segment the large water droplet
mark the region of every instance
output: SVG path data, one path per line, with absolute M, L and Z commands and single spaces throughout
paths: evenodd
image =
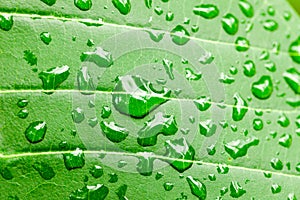
M 248 1 L 244 0 L 240 0 L 239 3 L 239 8 L 240 8 L 242 12 L 245 16 L 250 18 L 254 16 L 254 9 L 253 7 Z
M 119 80 L 114 89 L 112 96 L 113 103 L 116 109 L 120 112 L 137 118 L 141 118 L 147 115 L 150 111 L 169 100 L 165 98 L 170 96 L 171 92 L 168 88 L 164 88 L 160 91 L 154 90 L 152 83 L 138 76 L 134 76 L 126 75 L 128 76 L 119 77 Z
M 81 123 L 85 118 L 85 116 L 83 110 L 81 108 L 77 107 L 76 109 L 72 110 L 71 114 L 72 116 L 73 121 L 76 123 Z
M 170 158 L 179 159 L 177 160 L 170 160 L 166 161 L 169 162 L 172 167 L 181 173 L 183 172 L 192 166 L 193 163 L 189 161 L 193 160 L 195 155 L 195 151 L 193 147 L 187 142 L 185 138 L 178 138 L 180 139 L 168 140 L 165 142 L 166 152 L 166 156 Z M 186 162 L 182 160 L 187 160 L 187 162 Z
M 46 122 L 42 121 L 34 121 L 36 122 L 32 122 L 27 128 L 25 132 L 25 136 L 28 141 L 32 143 L 37 143 L 43 140 L 46 133 L 47 127 Z
M 244 52 L 248 50 L 250 46 L 250 44 L 249 40 L 245 39 L 247 38 L 241 37 L 240 36 L 236 39 L 235 44 L 236 50 L 240 52 Z
M 243 66 L 244 71 L 243 71 L 245 76 L 249 77 L 253 77 L 256 73 L 256 67 L 253 61 L 249 60 L 245 61 L 245 62 Z
M 171 37 L 173 42 L 178 45 L 183 45 L 187 43 L 190 39 L 189 38 L 190 35 L 188 31 L 181 25 L 177 25 L 176 27 L 172 29 L 171 33 Z
M 110 122 L 110 123 L 103 121 L 101 121 L 100 124 L 100 126 L 104 135 L 111 141 L 117 143 L 121 142 L 121 141 L 125 140 L 129 133 L 129 131 L 125 128 L 119 125 L 114 122 Z
M 83 52 L 80 57 L 81 61 L 84 62 L 92 62 L 96 64 L 98 66 L 103 68 L 107 68 L 111 66 L 113 64 L 113 60 L 111 52 L 105 50 L 100 47 L 97 47 L 94 52 Z
M 7 31 L 11 30 L 12 27 L 14 22 L 13 17 L 14 16 L 4 15 L 0 15 L 0 29 L 5 30 L 3 31 Z
M 157 138 L 158 134 L 162 134 L 166 136 L 169 135 L 174 135 L 177 131 L 178 129 L 176 121 L 174 116 L 172 115 L 163 115 L 163 113 L 159 112 L 151 119 L 145 123 L 144 127 L 138 132 L 138 136 L 137 141 L 141 146 L 152 146 L 156 144 L 157 142 Z
M 104 200 L 108 194 L 109 192 L 109 191 L 108 187 L 107 187 L 102 184 L 99 184 L 90 186 L 87 185 L 82 188 L 83 189 L 78 189 L 72 192 L 69 196 L 70 200 Z
M 40 35 L 40 39 L 42 40 L 44 44 L 49 45 L 52 40 L 51 34 L 48 32 L 42 32 Z
M 87 11 L 91 9 L 92 5 L 92 0 L 74 0 L 74 5 L 78 8 L 83 11 Z
M 203 121 L 199 122 L 199 130 L 200 134 L 205 136 L 208 137 L 209 137 L 215 134 L 217 127 L 217 125 L 216 124 L 211 121 L 213 120 L 205 120 L 207 121 Z
M 86 67 L 82 67 L 77 74 L 77 78 L 78 88 L 82 94 L 87 95 L 93 94 L 95 89 L 95 87 L 93 81 L 93 80 L 88 72 L 88 68 Z
M 187 176 L 187 178 L 186 179 L 190 187 L 191 191 L 192 194 L 196 196 L 199 200 L 205 200 L 207 196 L 207 192 L 206 187 L 199 179 L 195 178 L 194 178 L 191 176 Z
M 239 121 L 243 119 L 248 110 L 247 106 L 248 106 L 247 102 L 237 93 L 234 94 L 235 103 L 233 109 L 232 115 L 232 119 L 235 121 Z
M 130 12 L 131 8 L 131 5 L 130 0 L 112 0 L 112 2 L 115 8 L 117 8 L 120 13 L 124 15 L 126 15 Z
M 245 191 L 242 186 L 236 181 L 232 181 L 230 185 L 230 196 L 234 198 L 238 198 L 240 197 L 246 193 L 246 189 Z
M 52 167 L 46 163 L 44 162 L 36 162 L 33 164 L 33 168 L 38 171 L 38 172 L 43 179 L 48 180 L 52 179 L 55 175 L 55 173 Z
M 68 77 L 70 73 L 70 68 L 67 66 L 63 66 L 61 67 L 57 67 L 51 68 L 45 71 L 39 73 L 39 77 L 42 81 L 44 90 L 54 90 L 58 88 Z M 44 92 L 47 94 L 51 94 L 54 92 Z
M 63 154 L 64 162 L 65 166 L 68 170 L 72 170 L 78 168 L 82 168 L 85 164 L 85 157 L 83 151 L 81 149 L 77 148 L 77 149 L 70 153 L 67 153 Z
M 272 95 L 273 89 L 273 84 L 270 76 L 264 75 L 265 76 L 261 76 L 259 80 L 255 82 L 253 82 L 251 89 L 252 90 L 252 94 L 259 99 L 263 99 L 261 100 L 267 99 Z
M 300 72 L 297 71 L 296 68 L 292 68 L 288 69 L 285 73 L 284 71 L 283 76 L 286 82 L 290 87 L 296 94 L 300 94 Z M 300 46 L 299 47 L 300 49 Z
M 254 137 L 252 137 L 245 140 L 238 140 L 230 142 L 224 145 L 225 151 L 234 159 L 245 156 L 247 154 L 248 150 L 251 146 L 255 146 L 259 144 L 259 142 L 258 138 Z
M 212 19 L 218 16 L 219 14 L 219 10 L 216 5 L 210 4 L 200 4 L 202 5 L 195 6 L 193 9 L 193 13 L 202 17 L 206 19 Z
M 235 35 L 237 33 L 239 26 L 239 22 L 237 18 L 233 15 L 230 13 L 227 14 L 221 19 L 222 25 L 223 28 L 226 33 L 230 35 Z
M 211 101 L 210 97 L 202 96 L 201 97 L 193 101 L 194 103 L 200 111 L 206 111 L 211 105 Z

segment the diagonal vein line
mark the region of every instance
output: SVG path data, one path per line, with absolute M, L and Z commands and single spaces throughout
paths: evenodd
M 5 155 L 0 153 L 0 159 L 4 159 L 19 158 L 31 156 L 32 157 L 36 156 L 55 155 L 60 155 L 68 153 L 72 153 L 73 151 L 51 151 L 49 152 L 34 152 L 15 154 L 9 154 Z M 204 165 L 212 167 L 216 167 L 222 163 L 205 162 L 200 160 L 189 160 L 174 158 L 167 157 L 162 155 L 157 155 L 153 153 L 150 154 L 147 154 L 147 156 L 152 158 L 170 162 L 174 161 L 185 162 L 200 165 Z M 283 176 L 293 178 L 300 178 L 300 176 L 293 174 L 288 174 L 281 172 L 272 171 L 260 169 L 230 165 L 226 164 L 230 169 L 232 169 L 257 173 L 270 173 L 274 175 Z M 135 153 L 123 152 L 116 152 L 100 150 L 96 150 L 92 151 L 83 151 L 84 154 L 92 155 L 93 154 L 98 154 L 115 155 L 124 156 L 143 157 L 144 152 Z M 145 152 L 148 153 L 150 152 Z
M 113 27 L 129 29 L 134 30 L 144 30 L 153 31 L 156 29 L 150 28 L 146 28 L 138 27 L 131 25 L 124 25 L 106 22 L 102 21 L 101 17 L 99 20 L 98 20 L 86 18 L 77 18 L 65 17 L 50 15 L 30 14 L 26 13 L 22 13 L 12 12 L 13 13 L 7 12 L 0 12 L 0 15 L 9 15 L 22 18 L 44 19 L 51 20 L 67 21 L 71 22 L 88 23 L 98 25 L 104 25 Z M 199 41 L 204 43 L 208 43 L 222 45 L 235 46 L 235 44 L 233 43 L 222 41 L 216 41 L 208 39 L 199 38 L 191 36 L 185 36 L 188 38 L 195 41 Z M 251 46 L 250 48 L 262 51 L 262 50 L 266 50 L 268 48 L 256 46 Z M 298 53 L 291 53 L 280 50 L 279 51 L 280 53 L 298 56 Z M 173 34 L 171 32 L 163 30 L 159 30 L 163 33 L 169 34 Z
M 259 108 L 249 107 L 237 105 L 232 105 L 220 102 L 206 101 L 208 103 L 212 105 L 214 105 L 222 107 L 228 107 L 241 109 L 242 108 L 255 111 L 271 112 L 282 113 L 298 113 L 299 111 L 295 109 L 291 110 L 269 109 L 271 108 Z M 0 90 L 0 95 L 3 94 L 8 94 L 29 93 L 43 93 L 41 92 L 48 93 L 56 92 L 61 93 L 73 93 L 80 92 L 80 90 L 45 90 L 39 89 L 31 90 L 27 89 L 29 90 Z M 144 96 L 144 94 L 134 93 L 119 92 L 107 91 L 100 91 L 98 90 L 94 91 L 90 91 L 84 90 L 83 92 L 98 94 L 122 94 L 137 95 Z M 151 93 L 151 97 L 158 97 L 166 100 L 179 101 L 195 101 L 196 99 L 183 98 L 167 97 L 163 97 L 162 95 L 152 94 Z

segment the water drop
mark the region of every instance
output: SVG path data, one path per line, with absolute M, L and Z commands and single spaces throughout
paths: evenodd
M 282 161 L 277 158 L 272 158 L 270 163 L 273 169 L 278 170 L 282 170 L 283 169 L 283 165 Z
M 146 7 L 150 9 L 151 7 L 152 9 L 152 0 L 144 0 Z
M 126 15 L 130 12 L 131 8 L 131 5 L 130 0 L 112 0 L 112 2 L 115 8 L 117 8 L 120 13 L 124 15 Z
M 234 159 L 245 156 L 247 154 L 248 150 L 251 146 L 256 146 L 260 143 L 259 142 L 258 138 L 254 137 L 252 137 L 245 140 L 238 140 L 230 142 L 224 145 L 225 151 Z
M 48 163 L 42 162 L 36 162 L 33 164 L 33 168 L 38 171 L 38 172 L 43 179 L 48 180 L 52 179 L 55 175 L 55 173 L 52 167 L 47 164 Z
M 97 117 L 93 117 L 93 118 L 88 119 L 88 125 L 93 128 L 94 127 L 98 124 L 98 120 Z
M 293 61 L 297 63 L 298 64 L 300 64 L 300 37 L 297 38 L 297 39 L 290 44 L 289 49 L 289 54 Z
M 163 59 L 163 65 L 166 72 L 171 80 L 174 80 L 173 69 L 173 62 L 167 59 Z
M 255 82 L 253 82 L 251 89 L 253 95 L 259 99 L 264 100 L 264 99 L 268 99 L 271 95 L 273 91 L 273 84 L 270 76 L 264 75 L 265 76 L 261 76 L 259 80 Z
M 70 68 L 67 66 L 63 66 L 61 67 L 57 67 L 51 68 L 45 71 L 39 73 L 39 78 L 42 80 L 43 86 L 42 86 L 44 90 L 54 90 L 58 88 L 68 77 L 70 74 Z M 54 92 L 44 92 L 47 94 L 51 94 Z
M 278 29 L 278 23 L 276 21 L 272 20 L 268 19 L 270 20 L 267 20 L 263 22 L 263 26 L 265 30 L 273 32 L 274 31 Z
M 195 33 L 199 31 L 199 26 L 197 25 L 192 25 L 191 30 L 194 34 Z
M 291 68 L 289 69 L 285 72 L 283 74 L 284 79 L 289 86 L 296 94 L 300 94 L 300 72 L 297 71 L 296 68 Z M 299 47 L 300 49 L 300 46 Z
M 97 165 L 94 165 L 90 168 L 89 173 L 95 178 L 100 178 L 103 174 L 103 168 L 101 166 Z
M 119 160 L 118 162 L 118 166 L 117 164 L 118 168 L 122 168 L 126 166 L 127 164 L 127 162 L 123 160 Z
M 94 93 L 95 87 L 93 81 L 93 80 L 88 72 L 88 68 L 87 67 L 83 67 L 78 71 L 77 76 L 77 78 L 78 88 L 82 94 L 86 95 L 90 95 Z
M 128 76 L 119 77 L 119 80 L 114 89 L 114 93 L 112 95 L 112 100 L 115 107 L 119 112 L 132 116 L 132 117 L 141 118 L 147 115 L 150 111 L 169 100 L 165 97 L 170 97 L 171 92 L 168 88 L 163 87 L 161 91 L 154 90 L 152 83 L 138 76 L 134 76 L 126 75 Z
M 83 11 L 87 11 L 91 9 L 92 5 L 92 0 L 74 0 L 74 5 L 78 8 Z
M 32 66 L 37 65 L 37 58 L 35 54 L 31 51 L 29 50 L 25 50 L 24 53 L 24 57 L 23 55 L 24 60 L 26 60 L 29 65 Z
M 219 10 L 216 5 L 208 4 L 202 4 L 197 6 L 196 5 L 193 9 L 193 12 L 194 14 L 202 17 L 206 19 L 212 19 L 218 16 L 219 14 Z
M 239 3 L 239 7 L 242 12 L 246 17 L 250 18 L 254 16 L 254 9 L 252 5 L 247 1 L 243 0 L 240 0 Z
M 257 131 L 259 131 L 263 129 L 263 121 L 260 119 L 256 118 L 254 119 L 252 125 L 253 123 L 253 129 Z
M 220 75 L 219 80 L 221 83 L 227 84 L 231 84 L 236 80 L 234 78 L 227 75 L 222 72 Z
M 40 35 L 40 39 L 42 40 L 44 44 L 49 45 L 52 40 L 51 34 L 48 32 L 42 32 Z
M 156 176 L 155 177 L 156 181 L 157 180 L 161 179 L 164 175 L 160 172 L 157 172 Z
M 92 39 L 88 39 L 87 44 L 87 46 L 91 47 L 95 45 L 94 41 Z
M 189 81 L 196 81 L 201 79 L 202 75 L 202 74 L 201 72 L 197 73 L 195 73 L 192 69 L 188 68 L 185 68 L 185 78 Z
M 14 177 L 11 172 L 9 168 L 8 167 L 4 167 L 0 169 L 0 173 L 2 177 L 6 180 L 10 180 L 14 178 Z
M 230 13 L 227 14 L 221 19 L 222 25 L 223 28 L 226 33 L 230 35 L 235 35 L 237 33 L 239 26 L 239 22 L 237 18 L 233 15 Z
M 171 191 L 173 189 L 174 185 L 173 183 L 167 182 L 163 184 L 163 186 L 166 192 L 167 191 Z
M 174 13 L 170 11 L 166 13 L 166 21 L 172 21 L 174 18 Z
M 287 200 L 297 200 L 297 199 L 294 193 L 289 193 L 291 194 L 288 194 Z
M 166 154 L 165 156 L 169 158 L 174 158 L 171 160 L 166 161 L 169 162 L 171 166 L 179 172 L 181 173 L 188 169 L 192 166 L 193 163 L 189 161 L 194 159 L 195 153 L 195 151 L 193 147 L 187 142 L 185 138 L 178 138 L 180 139 L 168 140 L 165 143 L 166 150 Z M 189 160 L 186 162 L 183 160 Z
M 292 136 L 290 134 L 286 134 L 286 133 L 282 135 L 281 136 L 279 139 L 279 144 L 284 147 L 287 148 L 289 148 L 291 146 L 292 142 Z
M 256 73 L 256 67 L 253 61 L 249 60 L 247 60 L 246 62 L 245 60 L 243 67 L 244 71 L 243 71 L 245 76 L 249 77 L 253 77 Z
M 240 36 L 236 39 L 235 44 L 236 50 L 240 52 L 244 52 L 248 50 L 250 46 L 250 44 L 249 40 L 245 39 L 247 38 L 241 37 Z
M 73 121 L 73 122 L 77 123 L 81 123 L 85 118 L 85 116 L 83 110 L 81 108 L 77 107 L 76 109 L 72 110 L 71 114 Z
M 46 133 L 47 127 L 46 122 L 42 121 L 34 121 L 36 122 L 32 122 L 27 128 L 25 132 L 25 136 L 28 141 L 32 143 L 37 143 L 43 140 Z
M 199 122 L 199 130 L 200 134 L 206 137 L 209 137 L 215 134 L 217 127 L 217 125 L 216 124 L 211 121 L 213 120 L 205 120 L 207 121 L 203 121 Z
M 2 14 L 1 16 L 0 14 L 0 29 L 5 30 L 3 31 L 7 31 L 11 30 L 12 27 L 14 23 L 13 16 L 7 15 Z
M 211 145 L 206 148 L 208 155 L 214 155 L 216 153 L 216 149 L 214 144 L 212 145 Z
M 222 187 L 220 190 L 220 195 L 223 196 L 228 192 L 228 188 L 226 187 Z
M 235 121 L 239 121 L 243 119 L 246 114 L 248 110 L 247 106 L 248 106 L 247 102 L 237 93 L 234 94 L 234 99 L 235 101 L 232 113 L 232 119 Z
M 271 72 L 275 72 L 276 70 L 276 66 L 274 62 L 270 61 L 269 61 L 265 63 L 264 66 L 267 70 Z
M 267 11 L 270 16 L 274 16 L 275 14 L 275 8 L 274 10 L 273 6 L 268 6 Z
M 275 194 L 282 192 L 281 191 L 281 186 L 280 186 L 277 184 L 272 184 L 271 189 L 272 193 Z
M 229 171 L 229 167 L 227 165 L 223 164 L 218 164 L 217 167 L 217 172 L 220 174 L 227 174 Z
M 109 191 L 108 187 L 107 187 L 102 184 L 98 184 L 96 185 L 90 185 L 92 186 L 85 185 L 82 189 L 78 189 L 74 191 L 69 195 L 69 199 L 72 200 L 104 200 L 108 194 L 109 192 Z
M 286 21 L 289 21 L 291 19 L 291 15 L 292 16 L 290 11 L 284 11 L 284 12 L 283 16 Z
M 104 119 L 109 118 L 112 112 L 110 107 L 108 106 L 102 106 L 101 115 L 102 118 Z
M 118 143 L 126 139 L 126 138 L 129 134 L 129 131 L 125 128 L 119 125 L 114 122 L 110 122 L 110 123 L 103 121 L 101 121 L 100 124 L 100 126 L 104 135 L 111 141 L 117 143 Z
M 232 75 L 236 75 L 238 73 L 238 69 L 236 67 L 232 66 L 231 66 L 229 70 L 229 71 Z
M 153 30 L 149 31 L 145 31 L 149 34 L 151 40 L 155 42 L 160 42 L 163 38 L 165 34 L 165 33 L 158 30 Z
M 138 154 L 138 156 L 139 162 L 138 162 L 136 167 L 138 172 L 142 175 L 145 176 L 150 176 L 152 175 L 153 167 L 154 158 L 153 157 L 153 153 L 149 152 L 142 152 Z
M 128 186 L 125 184 L 122 185 L 117 189 L 116 193 L 119 199 L 120 200 L 127 200 L 129 199 L 125 196 L 127 191 Z
M 177 25 L 176 27 L 172 29 L 171 33 L 171 37 L 173 42 L 178 45 L 184 45 L 190 40 L 189 37 L 190 35 L 188 31 L 181 25 Z
M 197 108 L 201 111 L 205 111 L 210 108 L 211 104 L 211 100 L 210 97 L 202 96 L 193 101 Z
M 208 177 L 209 180 L 212 181 L 216 181 L 216 177 L 215 174 L 209 174 Z
M 232 181 L 230 185 L 230 196 L 234 198 L 238 198 L 240 197 L 246 193 L 246 189 L 245 191 L 242 186 L 236 181 Z
M 157 142 L 157 138 L 159 134 L 162 134 L 166 136 L 170 135 L 174 135 L 177 131 L 178 129 L 176 121 L 174 115 L 165 115 L 164 116 L 162 112 L 160 112 L 156 114 L 155 113 L 154 117 L 145 123 L 143 128 L 138 132 L 138 136 L 137 141 L 141 146 L 152 146 L 156 144 Z
M 196 196 L 199 200 L 205 200 L 207 196 L 207 192 L 206 187 L 199 179 L 195 178 L 194 178 L 191 176 L 187 176 L 187 178 L 186 179 L 190 187 L 191 191 L 192 194 Z
M 278 118 L 277 122 L 280 126 L 285 127 L 289 126 L 290 122 L 286 115 L 283 113 L 278 117 Z
M 84 154 L 82 150 L 78 148 L 75 148 L 77 149 L 70 153 L 67 153 L 63 154 L 63 157 L 65 166 L 68 170 L 72 170 L 78 168 L 82 168 L 85 164 L 85 158 Z
M 51 6 L 55 4 L 56 2 L 56 0 L 40 0 L 49 6 Z
M 80 57 L 80 60 L 83 62 L 92 62 L 96 64 L 98 66 L 103 68 L 107 68 L 111 66 L 113 64 L 113 60 L 111 52 L 105 50 L 100 47 L 98 47 L 93 51 L 95 52 L 83 52 Z
M 111 176 L 109 177 L 111 178 L 107 181 L 111 183 L 116 183 L 118 180 L 118 175 L 115 173 L 111 173 L 107 175 Z
M 161 7 L 157 6 L 154 8 L 155 13 L 158 15 L 164 14 L 163 13 L 163 11 Z
M 19 101 L 18 99 L 17 105 L 19 108 L 23 108 L 27 106 L 29 102 L 27 99 L 20 99 Z
M 212 53 L 208 52 L 206 52 L 199 58 L 199 62 L 202 64 L 206 65 L 212 63 L 213 59 L 214 61 L 214 55 L 213 57 Z
M 17 113 L 17 115 L 18 117 L 22 119 L 28 118 L 26 117 L 29 115 L 29 111 L 27 109 L 23 109 L 21 110 Z

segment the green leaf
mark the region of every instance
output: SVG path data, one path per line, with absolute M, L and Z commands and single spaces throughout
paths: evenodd
M 185 0 L 140 1 L 134 0 L 78 0 L 72 1 L 52 0 L 2 1 L 0 8 L 0 61 L 1 65 L 0 102 L 0 199 L 177 199 L 300 199 L 299 187 L 300 181 L 299 139 L 300 133 L 300 74 L 299 16 L 286 1 L 263 1 L 245 0 L 219 1 L 207 0 L 198 2 Z

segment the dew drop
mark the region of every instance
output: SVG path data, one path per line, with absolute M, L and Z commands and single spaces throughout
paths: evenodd
M 47 127 L 46 122 L 42 121 L 34 121 L 36 122 L 32 122 L 27 128 L 25 132 L 25 136 L 28 141 L 32 143 L 37 143 L 42 141 L 43 140 L 46 133 Z
M 217 170 L 218 174 L 227 174 L 229 171 L 229 167 L 227 165 L 223 164 L 218 164 L 217 166 Z
M 252 126 L 253 124 L 253 129 L 257 131 L 259 131 L 263 129 L 263 121 L 261 119 L 255 118 L 253 121 Z
M 117 143 L 121 142 L 126 139 L 127 136 L 129 135 L 129 131 L 125 128 L 119 125 L 114 122 L 110 122 L 110 123 L 103 121 L 101 121 L 100 124 L 101 129 L 104 135 L 111 141 L 115 143 Z
M 10 169 L 8 167 L 4 167 L 0 169 L 0 173 L 2 177 L 6 180 L 10 180 L 14 178 L 13 174 L 12 174 Z
M 286 82 L 289 86 L 296 94 L 300 94 L 300 72 L 298 72 L 295 68 L 292 68 L 288 69 L 285 73 L 284 71 L 283 76 Z M 299 47 L 300 49 L 300 46 Z
M 77 76 L 77 78 L 78 88 L 82 94 L 86 95 L 90 95 L 94 93 L 95 87 L 93 81 L 93 80 L 88 72 L 88 68 L 87 67 L 83 67 L 78 71 Z
M 163 184 L 163 186 L 165 190 L 166 191 L 170 191 L 174 188 L 174 184 L 169 182 L 167 182 Z
M 71 114 L 73 121 L 73 122 L 77 123 L 81 123 L 85 118 L 85 116 L 83 110 L 81 108 L 77 107 L 76 109 L 72 110 Z
M 240 197 L 246 193 L 246 189 L 245 191 L 242 186 L 236 181 L 232 181 L 230 185 L 230 196 L 234 198 L 238 198 Z
M 289 49 L 289 54 L 293 61 L 297 63 L 298 64 L 300 64 L 300 37 L 297 38 L 297 39 L 290 44 Z
M 260 143 L 259 142 L 258 138 L 254 137 L 252 137 L 245 140 L 238 140 L 230 142 L 224 145 L 225 151 L 234 159 L 245 156 L 247 154 L 248 150 L 251 146 L 256 146 Z
M 273 32 L 274 31 L 278 29 L 278 23 L 276 21 L 272 20 L 268 19 L 270 20 L 267 20 L 263 22 L 263 26 L 265 30 Z
M 202 74 L 201 72 L 195 73 L 192 69 L 188 68 L 185 68 L 185 78 L 189 81 L 196 81 L 201 79 L 202 75 Z
M 24 119 L 28 117 L 29 113 L 30 112 L 26 109 L 21 109 L 23 110 L 20 110 L 17 114 L 18 117 L 22 119 Z
M 275 194 L 282 192 L 281 191 L 281 186 L 277 184 L 272 184 L 271 189 L 272 193 Z
M 194 178 L 191 176 L 187 176 L 186 180 L 187 180 L 188 183 L 191 190 L 191 193 L 196 196 L 199 200 L 205 200 L 207 196 L 207 192 L 206 187 L 199 179 L 195 178 Z
M 216 177 L 215 174 L 209 174 L 208 177 L 209 180 L 212 181 L 216 181 Z
M 100 178 L 103 174 L 103 168 L 101 166 L 97 165 L 94 165 L 90 168 L 89 173 L 95 178 Z
M 90 185 L 92 186 L 85 185 L 82 189 L 78 189 L 74 191 L 69 195 L 69 199 L 72 200 L 104 200 L 108 194 L 109 192 L 109 191 L 108 187 L 107 187 L 102 184 L 98 184 L 96 185 Z
M 158 171 L 155 177 L 156 180 L 158 180 L 162 178 L 164 176 L 163 173 L 159 172 Z
M 156 30 L 152 30 L 150 31 L 146 31 L 149 35 L 151 40 L 155 42 L 160 42 L 163 38 L 165 34 L 166 33 Z
M 91 47 L 95 45 L 94 41 L 92 39 L 88 39 L 87 44 L 87 46 Z
M 219 10 L 216 5 L 210 4 L 202 4 L 197 6 L 196 5 L 193 9 L 193 12 L 194 14 L 202 17 L 206 19 L 212 19 L 218 16 L 219 14 Z
M 243 66 L 244 71 L 243 71 L 245 76 L 249 77 L 253 77 L 256 73 L 256 67 L 254 62 L 250 60 L 249 60 L 245 61 L 245 62 Z
M 97 47 L 94 52 L 83 52 L 80 57 L 80 60 L 83 62 L 92 62 L 96 64 L 98 66 L 102 68 L 106 68 L 110 67 L 113 63 L 113 60 L 111 52 L 105 50 L 100 47 Z
M 206 52 L 199 58 L 199 62 L 202 64 L 206 65 L 212 63 L 213 59 L 214 61 L 214 57 L 210 52 Z
M 82 168 L 85 164 L 85 158 L 84 154 L 82 150 L 78 148 L 75 148 L 77 149 L 70 153 L 67 153 L 63 154 L 63 157 L 65 166 L 68 170 L 72 170 L 78 168 Z
M 119 199 L 120 200 L 127 200 L 129 199 L 125 196 L 127 191 L 128 186 L 125 184 L 122 185 L 117 189 L 116 193 Z
M 108 181 L 108 182 L 113 183 L 119 182 L 118 181 L 118 175 L 115 173 L 112 173 L 108 174 L 110 178 Z
M 174 18 L 174 13 L 170 11 L 166 13 L 166 18 L 165 16 L 166 21 L 172 21 Z
M 52 167 L 46 163 L 44 162 L 36 162 L 33 164 L 33 168 L 37 171 L 38 171 L 38 172 L 43 179 L 48 180 L 52 179 L 55 175 L 55 173 Z
M 202 96 L 193 101 L 197 108 L 201 111 L 205 111 L 210 108 L 211 104 L 211 100 L 210 97 Z
M 158 15 L 164 14 L 163 13 L 163 11 L 161 7 L 157 6 L 154 8 L 154 12 Z
M 286 115 L 283 113 L 278 117 L 278 118 L 277 122 L 280 126 L 285 127 L 289 126 L 290 122 Z
M 40 38 L 43 43 L 47 45 L 49 45 L 52 40 L 51 34 L 48 32 L 43 32 L 40 34 Z
M 101 117 L 104 119 L 109 118 L 112 112 L 110 107 L 108 106 L 103 106 L 101 112 Z
M 269 61 L 265 63 L 264 66 L 267 70 L 271 72 L 275 72 L 277 70 L 276 67 L 275 63 L 271 61 Z
M 250 18 L 254 16 L 254 9 L 252 5 L 247 1 L 243 0 L 240 0 L 239 3 L 239 7 L 242 12 L 246 17 Z
M 56 2 L 56 0 L 40 0 L 49 6 L 51 6 L 55 4 Z
M 247 38 L 242 37 L 238 37 L 235 42 L 235 46 L 237 51 L 242 52 L 244 52 L 248 50 L 250 46 L 250 44 L 249 40 L 245 39 Z
M 212 145 L 211 145 L 206 148 L 208 155 L 212 155 L 211 156 L 215 154 L 216 153 L 216 149 L 214 144 Z
M 272 94 L 273 90 L 273 84 L 270 76 L 264 75 L 265 76 L 261 76 L 259 80 L 255 82 L 253 82 L 251 89 L 253 95 L 259 99 L 264 100 L 264 99 L 268 99 Z
M 138 162 L 136 167 L 138 172 L 142 175 L 145 176 L 151 176 L 153 171 L 153 164 L 154 160 L 153 153 L 149 152 L 141 152 L 143 153 L 139 153 L 138 156 L 139 162 Z
M 27 99 L 20 99 L 19 101 L 18 99 L 17 105 L 19 108 L 23 108 L 27 106 L 29 102 Z
M 220 190 L 220 195 L 223 196 L 228 192 L 228 188 L 226 187 L 222 187 Z
M 207 121 L 203 121 L 199 122 L 199 130 L 200 134 L 206 137 L 209 137 L 215 134 L 217 127 L 217 125 L 216 124 L 211 121 L 213 120 L 205 120 Z
M 93 117 L 93 118 L 88 119 L 88 125 L 93 128 L 94 127 L 98 124 L 98 120 L 97 117 Z
M 171 33 L 171 37 L 173 42 L 178 45 L 184 45 L 190 40 L 189 37 L 190 35 L 188 31 L 181 25 L 177 25 L 176 27 L 172 29 Z
M 74 0 L 74 5 L 78 8 L 83 11 L 87 11 L 91 9 L 92 5 L 92 0 Z
M 272 158 L 270 163 L 273 169 L 278 170 L 282 170 L 283 169 L 283 165 L 282 161 L 277 158 Z
M 125 15 L 129 14 L 129 13 L 131 9 L 131 5 L 130 0 L 112 0 L 112 2 L 115 8 L 119 10 L 118 11 L 122 14 Z
M 145 5 L 148 9 L 152 8 L 152 0 L 144 0 Z
M 0 14 L 0 29 L 5 30 L 3 31 L 7 31 L 11 30 L 12 27 L 14 23 L 13 16 L 6 15 L 2 14 L 1 16 Z
M 221 19 L 222 25 L 222 26 L 225 32 L 230 35 L 235 35 L 238 31 L 239 26 L 239 22 L 237 18 L 233 15 L 230 13 L 229 13 L 222 17 L 224 18 Z
M 171 80 L 174 80 L 173 69 L 173 62 L 167 59 L 163 59 L 163 62 L 162 60 L 164 68 L 167 74 Z
M 222 72 L 220 75 L 219 80 L 220 82 L 226 84 L 230 84 L 234 83 L 235 79 L 234 78 L 227 75 Z
M 27 60 L 27 63 L 31 66 L 37 65 L 37 58 L 35 54 L 31 51 L 30 50 L 26 50 L 24 51 L 24 55 L 23 57 L 26 62 Z
M 247 106 L 248 106 L 247 102 L 237 93 L 234 94 L 234 99 L 235 101 L 232 113 L 232 119 L 235 121 L 239 121 L 243 119 L 246 114 L 248 110 Z

